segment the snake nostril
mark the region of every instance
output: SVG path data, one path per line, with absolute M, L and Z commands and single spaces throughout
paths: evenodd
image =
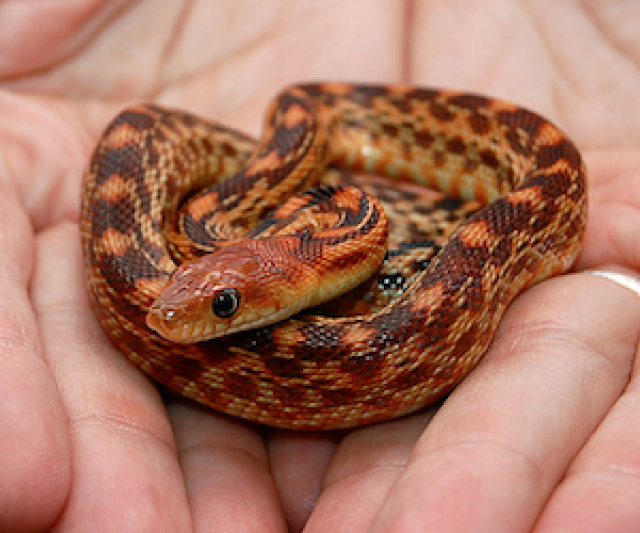
M 160 320 L 164 322 L 169 322 L 173 321 L 176 316 L 176 313 L 174 309 L 170 308 L 160 308 L 158 313 Z

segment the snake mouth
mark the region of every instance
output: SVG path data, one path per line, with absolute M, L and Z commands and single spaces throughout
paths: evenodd
M 178 343 L 189 344 L 209 340 L 229 334 L 231 327 L 227 321 L 210 322 L 202 319 L 196 320 L 185 315 L 184 310 L 178 310 L 173 307 L 154 304 L 150 309 L 146 317 L 146 323 L 148 327 L 167 340 Z
M 146 323 L 149 328 L 165 339 L 175 342 L 193 342 L 186 339 L 190 339 L 195 325 L 184 321 L 175 320 L 176 316 L 176 311 L 172 309 L 153 305 L 150 309 L 146 316 Z
M 174 308 L 154 305 L 150 309 L 146 317 L 147 326 L 165 339 L 176 343 L 189 344 L 207 341 L 240 332 L 272 324 L 288 318 L 292 313 L 287 310 L 279 310 L 274 307 L 266 307 L 258 310 L 246 311 L 231 319 L 215 319 L 209 316 L 199 320 L 188 319 L 184 314 Z

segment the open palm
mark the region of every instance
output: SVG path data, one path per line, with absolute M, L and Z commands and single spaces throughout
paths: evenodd
M 367 0 L 166 2 L 81 0 L 62 3 L 0 2 L 0 244 L 0 448 L 0 531 L 88 530 L 141 531 L 390 531 L 631 531 L 640 524 L 640 468 L 636 344 L 640 328 L 640 301 L 631 291 L 591 274 L 575 274 L 545 282 L 518 298 L 506 315 L 490 354 L 434 415 L 432 409 L 400 420 L 339 434 L 296 434 L 256 427 L 172 398 L 164 401 L 152 383 L 110 346 L 89 310 L 85 293 L 78 230 L 80 181 L 92 147 L 106 123 L 125 105 L 146 100 L 178 106 L 256 135 L 267 100 L 287 83 L 317 78 L 443 86 L 500 96 L 534 109 L 560 124 L 583 150 L 589 168 L 590 221 L 578 270 L 613 265 L 631 272 L 639 270 L 640 184 L 640 7 L 633 1 L 566 3 L 548 0 L 473 2 L 371 2 Z

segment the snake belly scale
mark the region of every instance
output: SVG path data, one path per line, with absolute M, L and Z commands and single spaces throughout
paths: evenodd
M 82 191 L 81 234 L 89 292 L 94 312 L 113 344 L 149 376 L 173 391 L 228 414 L 272 426 L 295 429 L 332 429 L 350 427 L 397 417 L 423 407 L 447 394 L 478 362 L 487 349 L 506 307 L 518 293 L 539 281 L 569 269 L 579 253 L 586 220 L 586 172 L 580 153 L 563 132 L 545 119 L 516 105 L 479 95 L 407 86 L 320 83 L 291 86 L 273 100 L 262 138 L 257 142 L 233 130 L 176 110 L 145 104 L 126 109 L 107 127 L 92 156 Z M 216 249 L 215 238 L 238 240 L 291 195 L 316 185 L 327 165 L 382 175 L 431 187 L 453 197 L 481 202 L 484 206 L 464 222 L 399 299 L 371 314 L 339 318 L 301 315 L 212 340 L 188 344 L 169 341 L 147 326 L 147 314 L 178 268 L 170 251 L 169 233 L 179 225 L 196 235 L 207 234 L 197 246 Z M 357 231 L 347 227 L 320 230 L 320 238 L 307 235 L 283 250 L 288 262 L 300 261 L 302 241 L 313 242 L 315 261 L 333 252 L 333 243 L 369 238 L 372 223 Z M 213 181 L 215 187 L 194 200 L 180 215 L 174 214 L 185 197 Z M 349 204 L 349 219 L 356 217 L 359 206 L 375 212 L 365 200 Z M 342 263 L 360 262 L 368 255 L 360 251 Z M 271 215 L 271 226 L 277 226 L 280 217 Z

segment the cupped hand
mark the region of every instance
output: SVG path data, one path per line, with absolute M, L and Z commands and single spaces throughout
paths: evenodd
M 584 252 L 575 270 L 615 267 L 635 276 L 640 267 L 636 230 L 640 225 L 640 106 L 636 98 L 640 88 L 640 9 L 633 1 L 572 3 L 544 1 L 379 2 L 374 8 L 367 0 L 254 3 L 249 1 L 177 2 L 79 0 L 62 3 L 0 3 L 0 244 L 0 450 L 0 531 L 190 531 L 427 531 L 632 531 L 639 525 L 640 466 L 636 351 L 640 322 L 639 295 L 605 278 L 579 272 L 545 282 L 521 295 L 509 309 L 489 354 L 438 410 L 427 410 L 407 418 L 339 434 L 295 434 L 256 427 L 178 400 L 164 401 L 153 384 L 110 346 L 89 310 L 85 293 L 77 225 L 81 177 L 92 147 L 108 120 L 127 104 L 150 100 L 181 107 L 256 134 L 267 100 L 287 83 L 316 78 L 445 86 L 500 96 L 532 108 L 560 124 L 583 150 L 589 168 L 590 214 Z

